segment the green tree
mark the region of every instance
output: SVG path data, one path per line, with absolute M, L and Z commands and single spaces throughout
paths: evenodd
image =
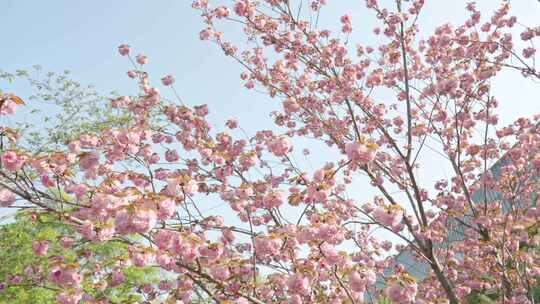
M 127 267 L 122 270 L 125 279 L 119 284 L 112 286 L 112 276 L 115 264 L 129 259 L 128 244 L 119 240 L 113 240 L 97 244 L 84 241 L 80 239 L 73 239 L 73 246 L 65 246 L 67 236 L 74 235 L 73 229 L 69 226 L 48 215 L 22 211 L 16 215 L 14 222 L 0 226 L 0 259 L 2 263 L 0 270 L 0 277 L 4 278 L 3 289 L 0 293 L 0 303 L 56 303 L 55 298 L 61 290 L 47 282 L 42 276 L 50 272 L 48 260 L 61 258 L 63 264 L 82 263 L 83 272 L 92 273 L 83 283 L 84 293 L 92 295 L 96 299 L 106 298 L 111 303 L 127 303 L 143 300 L 137 291 L 143 283 L 154 284 L 159 282 L 159 276 L 156 270 L 151 268 Z M 33 249 L 33 244 L 36 240 L 49 243 L 49 249 L 45 255 L 41 256 L 36 255 Z M 109 286 L 96 285 L 91 280 L 97 277 L 104 277 Z M 86 256 L 82 261 L 77 256 Z

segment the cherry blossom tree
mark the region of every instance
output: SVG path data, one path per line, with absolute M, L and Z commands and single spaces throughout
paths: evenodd
M 534 40 L 540 35 L 540 27 L 521 26 L 506 2 L 484 19 L 473 3 L 466 6 L 467 22 L 457 25 L 443 24 L 421 39 L 418 19 L 425 1 L 365 1 L 379 22 L 374 28 L 381 42 L 373 47 L 351 39 L 353 31 L 351 16 L 342 15 L 338 32 L 318 27 L 318 14 L 327 1 L 237 0 L 230 7 L 199 0 L 192 3 L 206 24 L 199 37 L 212 42 L 246 69 L 241 76 L 246 88 L 264 91 L 283 106 L 273 114 L 277 129 L 245 132 L 234 119 L 215 131 L 207 120 L 210 111 L 206 105 L 193 105 L 176 94 L 172 75 L 160 79 L 178 99 L 166 102 L 143 68 L 149 61 L 145 55 L 133 56 L 130 46 L 121 45 L 118 52 L 134 65 L 127 75 L 138 81 L 140 95 L 116 97 L 111 103 L 114 108 L 131 113 L 131 124 L 83 134 L 65 143 L 65 149 L 35 155 L 20 147 L 18 138 L 4 131 L 1 155 L 0 201 L 4 207 L 19 203 L 59 219 L 89 242 L 120 241 L 128 247 L 129 261 L 111 261 L 116 269 L 129 266 L 155 267 L 173 279 L 162 284 L 148 285 L 144 292 L 148 301 L 179 303 L 206 302 L 227 303 L 370 303 L 384 297 L 392 303 L 461 303 L 481 299 L 503 303 L 538 303 L 537 282 L 540 275 L 537 226 L 539 211 L 536 206 L 540 165 L 540 115 L 520 119 L 508 126 L 499 126 L 497 108 L 500 101 L 492 93 L 492 80 L 506 70 L 514 71 L 525 81 L 538 81 L 540 75 L 535 66 Z M 61 303 L 104 302 L 108 299 L 83 292 L 78 266 L 53 259 L 48 281 L 65 289 L 56 299 Z M 315 171 L 300 167 L 293 159 L 293 153 L 315 154 L 317 150 L 299 151 L 298 139 L 312 139 L 337 153 Z M 419 280 L 393 261 L 393 251 L 411 250 L 417 259 L 430 267 L 427 277 Z M 434 155 L 453 171 L 449 177 L 434 171 L 436 182 L 427 181 L 419 175 Z M 239 24 L 247 41 L 232 43 L 220 30 L 224 23 Z M 209 199 L 228 203 L 230 216 L 200 208 Z M 1 115 L 10 115 L 18 108 L 11 94 L 2 95 Z M 377 193 L 367 200 L 354 197 L 358 190 L 374 189 Z M 89 274 L 97 284 L 113 284 L 111 277 Z M 458 226 L 464 235 L 456 240 L 449 235 Z M 150 121 L 158 116 L 166 123 L 155 126 Z M 36 255 L 48 254 L 37 244 Z M 381 236 L 379 230 L 385 230 L 392 238 Z M 510 33 L 519 26 L 519 38 Z M 377 98 L 379 91 L 392 97 Z M 499 160 L 497 171 L 488 170 Z

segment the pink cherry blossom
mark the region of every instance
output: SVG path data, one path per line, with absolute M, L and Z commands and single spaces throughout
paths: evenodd
M 67 249 L 72 248 L 72 247 L 74 244 L 75 240 L 72 238 L 68 236 L 62 236 L 59 240 L 60 245 L 64 248 Z
M 399 209 L 385 208 L 380 207 L 375 209 L 373 213 L 373 217 L 380 223 L 385 226 L 390 227 L 395 227 L 401 222 L 403 215 L 403 211 Z
M 345 151 L 350 161 L 356 162 L 360 164 L 365 164 L 373 160 L 374 156 L 374 151 L 365 145 L 357 142 L 350 142 L 345 145 Z
M 69 292 L 63 292 L 58 295 L 56 299 L 59 304 L 77 304 L 81 300 L 83 296 L 81 292 L 79 291 L 73 291 Z
M 3 153 L 0 159 L 1 159 L 2 165 L 8 170 L 12 172 L 13 172 L 17 171 L 21 169 L 25 162 L 25 157 L 16 153 L 17 152 L 9 150 Z
M 165 220 L 169 218 L 173 215 L 176 210 L 176 203 L 171 199 L 162 199 L 157 205 L 157 215 L 158 219 Z
M 210 271 L 213 277 L 221 281 L 225 281 L 230 275 L 230 273 L 227 267 L 225 266 L 219 266 L 212 268 L 211 271 Z
M 288 139 L 284 138 L 278 138 L 269 143 L 269 150 L 275 155 L 279 157 L 281 156 L 285 156 L 286 154 L 292 150 L 292 145 L 290 141 Z
M 173 162 L 178 161 L 180 157 L 179 156 L 178 152 L 175 150 L 167 150 L 167 152 L 165 154 L 165 159 L 169 162 Z
M 130 51 L 130 46 L 126 44 L 123 44 L 118 47 L 118 50 L 121 56 L 125 56 L 129 55 Z
M 32 245 L 32 248 L 34 252 L 37 256 L 45 256 L 48 251 L 50 247 L 50 241 L 45 240 L 43 241 L 34 241 Z
M 175 81 L 174 77 L 170 75 L 168 75 L 164 76 L 161 80 L 163 85 L 167 86 L 171 86 Z
M 126 277 L 122 270 L 117 270 L 113 272 L 111 278 L 111 286 L 116 286 L 125 282 L 126 281 Z
M 0 100 L 2 100 L 2 103 L 0 107 L 0 116 L 9 115 L 14 114 L 17 106 L 17 103 L 16 103 L 12 100 L 8 94 L 2 94 L 4 95 L 0 95 Z
M 9 190 L 5 188 L 1 188 L 3 189 L 0 189 L 0 206 L 3 207 L 8 207 L 10 206 L 15 202 L 16 198 L 14 194 Z
M 416 283 L 408 282 L 392 281 L 389 285 L 386 291 L 386 295 L 393 303 L 404 304 L 414 303 L 417 291 L 417 287 Z
M 66 268 L 62 268 L 58 266 L 54 266 L 49 273 L 49 280 L 54 283 L 60 285 L 66 286 L 73 287 L 79 286 L 81 282 L 81 276 L 76 269 Z
M 123 210 L 118 213 L 116 217 L 116 230 L 125 233 L 137 233 L 135 232 L 143 233 L 148 231 L 153 228 L 157 221 L 157 215 L 155 211 L 151 209 L 147 208 L 140 208 L 133 211 Z
M 147 56 L 143 55 L 144 54 L 140 54 L 136 56 L 136 60 L 138 64 L 143 65 L 144 65 L 148 63 L 148 59 Z

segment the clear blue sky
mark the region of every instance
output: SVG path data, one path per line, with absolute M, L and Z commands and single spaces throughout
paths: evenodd
M 178 90 L 189 105 L 209 103 L 211 111 L 211 120 L 221 124 L 231 117 L 238 117 L 242 125 L 249 130 L 273 127 L 267 112 L 278 107 L 278 103 L 261 94 L 243 89 L 239 76 L 241 70 L 238 64 L 223 55 L 215 46 L 199 40 L 198 33 L 203 26 L 198 13 L 191 8 L 189 0 L 72 1 L 64 0 L 47 1 L 41 0 L 1 0 L 0 5 L 0 19 L 2 45 L 0 49 L 0 69 L 7 71 L 30 68 L 34 64 L 40 64 L 47 70 L 60 71 L 67 69 L 73 71 L 73 78 L 83 83 L 95 85 L 100 92 L 106 93 L 114 89 L 125 95 L 135 93 L 136 85 L 124 73 L 129 67 L 128 62 L 117 54 L 116 47 L 123 42 L 132 45 L 136 52 L 141 52 L 149 56 L 150 62 L 147 68 L 157 82 L 162 75 L 170 73 L 176 77 Z M 500 111 L 502 123 L 508 123 L 520 116 L 540 113 L 540 85 L 505 75 L 498 80 L 495 90 L 501 104 Z M 351 13 L 355 32 L 352 39 L 377 44 L 370 32 L 373 26 L 373 14 L 364 9 L 362 0 L 332 0 L 321 16 L 321 24 L 337 26 L 341 15 L 346 12 Z M 426 8 L 420 19 L 420 27 L 429 30 L 422 35 L 427 36 L 436 25 L 445 22 L 458 22 L 465 19 L 465 0 L 426 0 Z M 513 11 L 524 24 L 537 24 L 540 13 L 540 3 L 536 0 L 512 0 Z M 486 13 L 497 6 L 498 0 L 480 0 L 477 6 Z M 239 28 L 229 27 L 226 35 L 237 39 L 240 35 Z M 430 168 L 445 170 L 439 163 L 434 162 Z M 323 162 L 329 155 L 320 155 L 315 161 Z M 18 92 L 23 98 L 26 92 Z M 433 175 L 432 171 L 425 173 Z
M 73 72 L 73 78 L 87 84 L 94 84 L 103 94 L 115 89 L 124 94 L 133 93 L 137 85 L 128 79 L 125 72 L 129 67 L 128 61 L 117 54 L 116 47 L 123 42 L 132 45 L 136 52 L 141 52 L 149 56 L 150 62 L 147 68 L 157 82 L 162 75 L 168 73 L 174 74 L 180 94 L 191 104 L 209 103 L 224 119 L 237 114 L 248 114 L 258 106 L 253 95 L 241 89 L 239 78 L 240 69 L 236 64 L 226 58 L 214 47 L 199 40 L 198 31 L 203 27 L 199 16 L 190 6 L 188 1 L 39 1 L 3 0 L 0 6 L 3 45 L 0 49 L 0 68 L 7 71 L 29 67 L 34 64 L 41 64 L 45 70 L 61 71 L 67 68 Z

